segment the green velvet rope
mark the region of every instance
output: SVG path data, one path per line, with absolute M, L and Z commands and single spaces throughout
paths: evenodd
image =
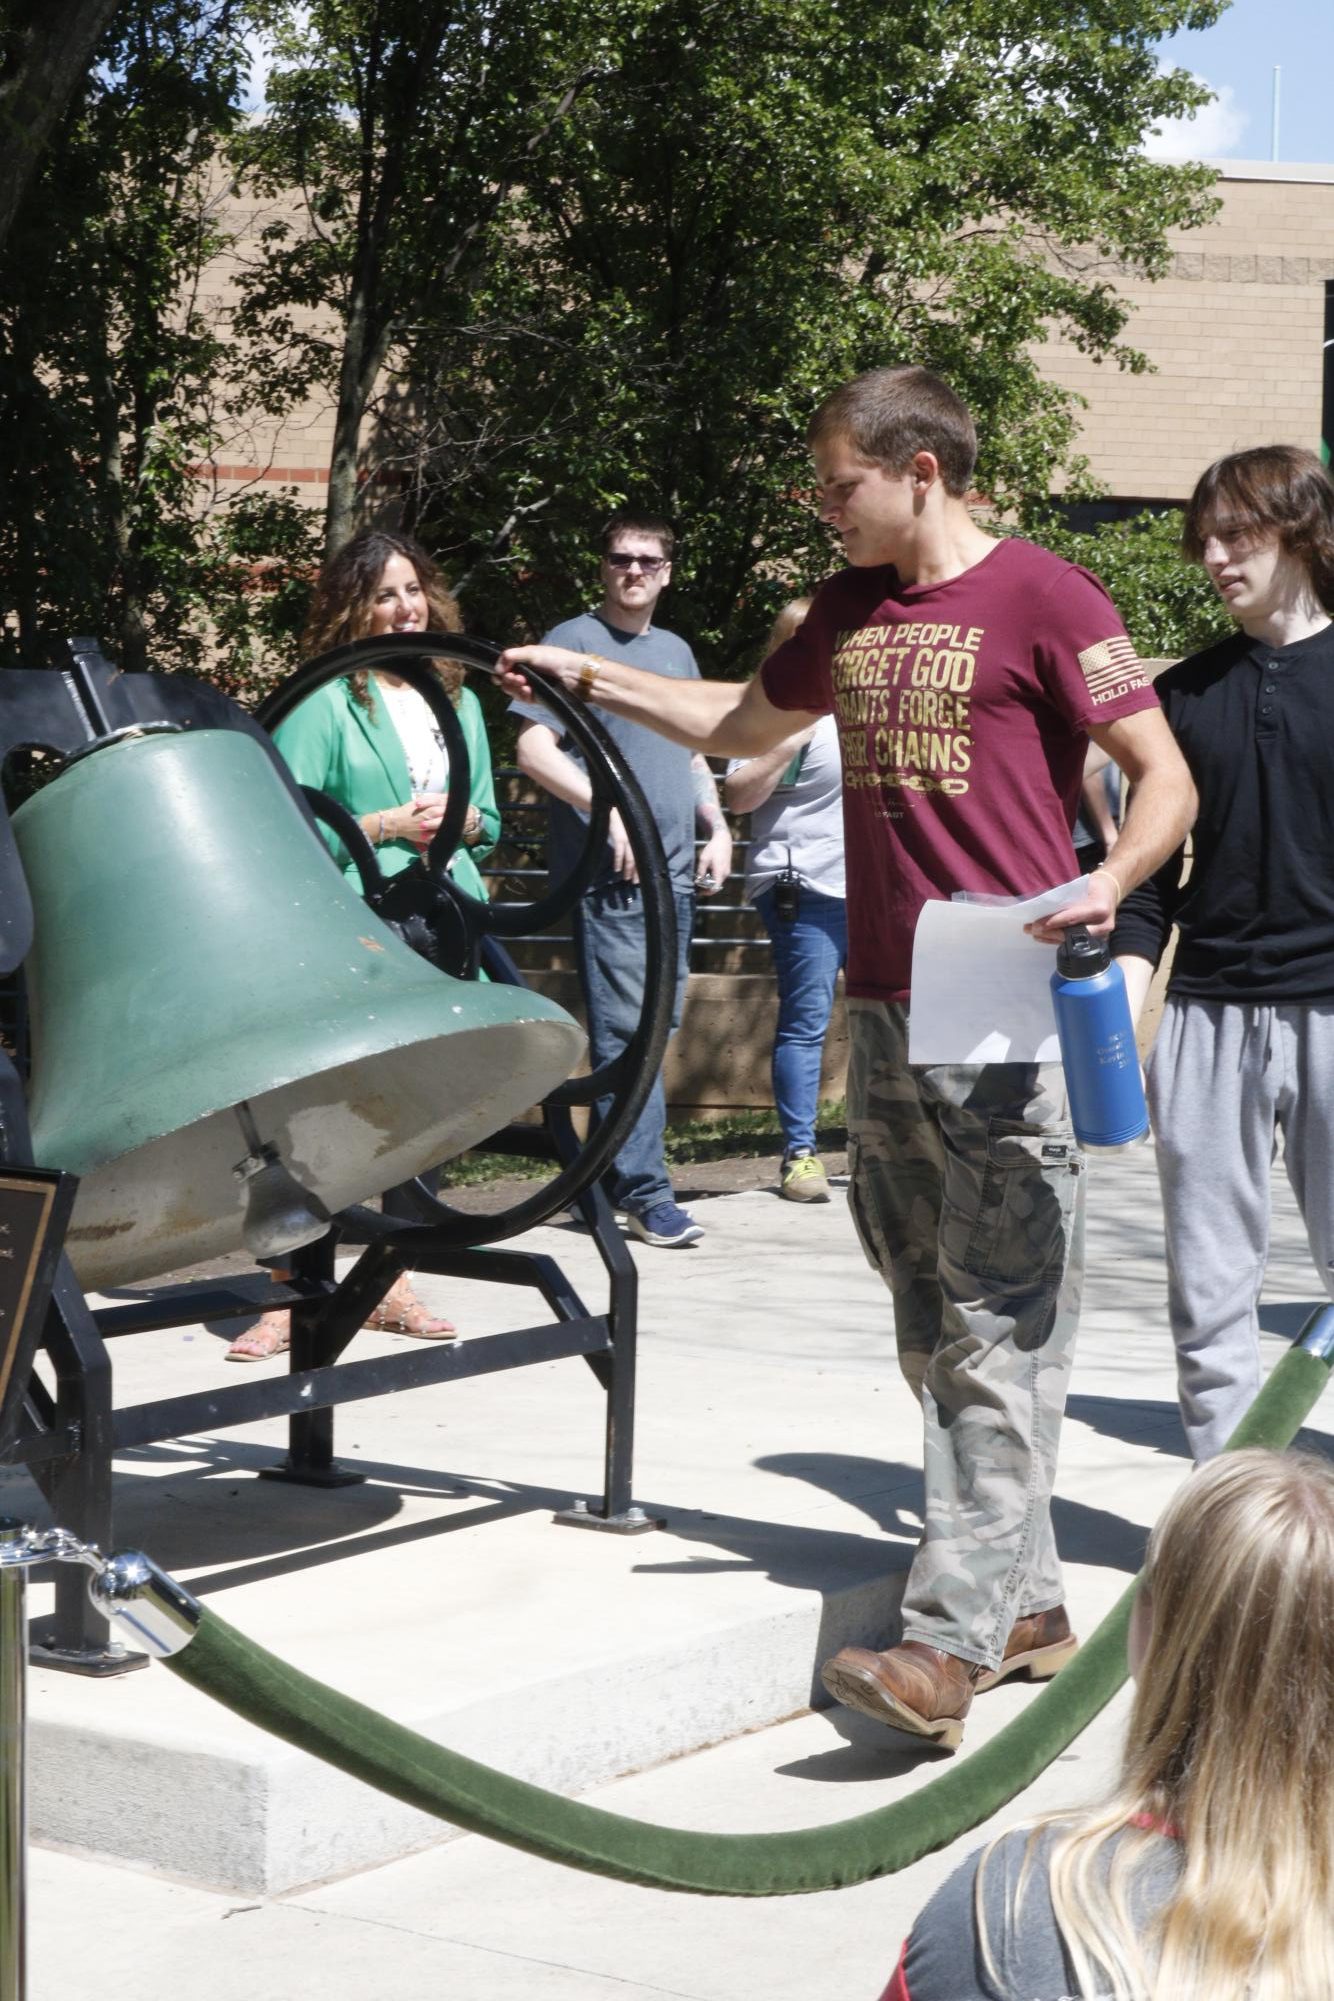
M 305 1675 L 253 1644 L 207 1609 L 192 1643 L 165 1663 L 183 1679 L 261 1727 L 412 1806 L 462 1827 L 569 1866 L 662 1889 L 741 1896 L 786 1895 L 849 1886 L 901 1870 L 985 1820 L 1023 1790 L 1099 1713 L 1127 1677 L 1125 1647 L 1133 1583 L 1070 1664 L 995 1738 L 906 1799 L 836 1824 L 773 1834 L 722 1834 L 670 1828 L 623 1817 L 506 1775 L 441 1746 Z M 1331 1362 L 1296 1347 L 1279 1363 L 1229 1445 L 1288 1445 L 1328 1382 Z

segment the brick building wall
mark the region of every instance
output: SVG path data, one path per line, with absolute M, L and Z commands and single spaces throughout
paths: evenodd
M 1207 463 L 1230 451 L 1277 441 L 1320 447 L 1326 281 L 1334 281 L 1334 167 L 1224 162 L 1215 192 L 1223 204 L 1213 222 L 1203 230 L 1172 232 L 1172 271 L 1152 285 L 1089 259 L 1084 269 L 1103 272 L 1133 307 L 1124 338 L 1147 354 L 1156 372 L 1138 377 L 1093 361 L 1068 342 L 1053 341 L 1042 353 L 1043 373 L 1086 398 L 1080 442 L 1094 473 L 1113 496 L 1182 501 Z
M 289 487 L 302 502 L 321 510 L 326 506 L 334 427 L 333 403 L 322 392 L 306 399 L 279 422 L 260 410 L 239 413 L 229 431 L 218 441 L 213 458 L 196 468 L 202 485 L 225 498 L 252 484 Z M 239 280 L 248 265 L 259 261 L 262 231 L 283 226 L 295 235 L 307 226 L 303 206 L 298 195 L 261 198 L 220 185 L 215 196 L 217 222 L 235 240 L 209 264 L 201 284 L 201 306 L 220 320 L 233 311 L 239 302 Z M 337 326 L 329 315 L 298 305 L 286 310 L 295 329 L 337 337 Z

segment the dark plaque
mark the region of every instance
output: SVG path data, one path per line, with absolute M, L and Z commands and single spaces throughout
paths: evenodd
M 0 1167 L 0 1454 L 8 1448 L 19 1427 L 26 1389 L 41 1335 L 77 1182 L 74 1175 L 31 1167 Z

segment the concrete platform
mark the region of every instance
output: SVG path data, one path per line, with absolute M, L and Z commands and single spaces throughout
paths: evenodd
M 669 1527 L 629 1541 L 552 1527 L 552 1510 L 597 1489 L 602 1400 L 582 1363 L 562 1363 L 345 1408 L 339 1447 L 373 1476 L 366 1486 L 325 1494 L 253 1479 L 282 1443 L 278 1425 L 155 1447 L 127 1457 L 118 1474 L 119 1541 L 142 1544 L 239 1628 L 308 1670 L 474 1756 L 572 1792 L 627 1774 L 606 1803 L 691 1825 L 772 1826 L 843 1817 L 928 1779 L 939 1760 L 896 1735 L 831 1711 L 765 1730 L 810 1702 L 820 1661 L 846 1638 L 887 1639 L 919 1520 L 918 1417 L 893 1368 L 886 1298 L 856 1251 L 843 1203 L 801 1210 L 758 1192 L 697 1204 L 706 1242 L 686 1252 L 637 1251 L 644 1288 L 637 1498 Z M 201 1995 L 242 1992 L 270 1950 L 309 1976 L 326 1950 L 336 1993 L 477 1995 L 658 1993 L 835 1996 L 859 1990 L 817 1973 L 795 1948 L 802 1917 L 833 1898 L 751 1906 L 716 1903 L 683 1928 L 697 1901 L 595 1883 L 505 1852 L 442 1828 L 270 1741 L 156 1669 L 108 1684 L 32 1674 L 34 1837 L 75 1852 L 41 1858 L 36 1961 L 66 1968 L 40 1995 L 77 1995 L 56 1911 L 72 1897 L 91 1922 L 102 1896 L 204 1942 L 238 1895 L 271 1900 L 203 1948 Z M 1146 1529 L 1186 1467 L 1173 1398 L 1153 1160 L 1147 1149 L 1093 1165 L 1089 1281 L 1055 1515 L 1077 1624 L 1094 1624 L 1138 1565 Z M 198 1329 L 117 1344 L 122 1399 L 223 1378 L 222 1333 Z M 1279 1185 L 1264 1317 L 1271 1361 L 1317 1301 L 1292 1198 Z M 428 1280 L 421 1289 L 473 1334 L 524 1323 L 531 1296 Z M 936 1857 L 900 1880 L 839 1895 L 826 1943 L 865 1900 L 889 1932 L 946 1864 Z M 594 1256 L 578 1231 L 534 1232 L 597 1300 Z M 1115 1728 L 1105 1721 L 1045 1777 L 1044 1789 L 1111 1755 Z M 1007 1686 L 978 1702 L 965 1744 L 977 1744 L 1030 1697 Z M 706 1942 L 727 1936 L 755 1955 L 755 1979 L 726 1984 Z M 429 1844 L 432 1852 L 331 1886 L 306 1888 Z M 416 1939 L 412 1978 L 390 1978 L 399 1931 Z M 152 1883 L 77 1858 L 93 1854 L 161 1872 Z M 38 1512 L 15 1478 L 0 1499 L 6 1512 Z M 884 1978 L 898 1940 L 875 1939 L 873 1978 Z M 126 1994 L 103 1963 L 88 1994 Z M 127 1978 L 144 1979 L 143 1955 L 118 1948 Z M 1334 1409 L 1320 1408 L 1314 1437 L 1332 1442 Z

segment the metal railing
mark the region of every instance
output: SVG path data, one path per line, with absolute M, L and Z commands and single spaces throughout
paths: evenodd
M 739 837 L 734 841 L 733 870 L 717 894 L 697 901 L 689 969 L 695 973 L 769 974 L 772 969 L 772 949 L 761 919 L 744 898 L 744 879 L 749 840 Z M 523 774 L 513 767 L 498 767 L 494 775 L 502 823 L 501 838 L 480 871 L 493 893 L 528 901 L 546 886 L 547 801 Z M 511 951 L 525 970 L 572 970 L 574 959 L 568 919 L 548 931 L 511 941 Z

